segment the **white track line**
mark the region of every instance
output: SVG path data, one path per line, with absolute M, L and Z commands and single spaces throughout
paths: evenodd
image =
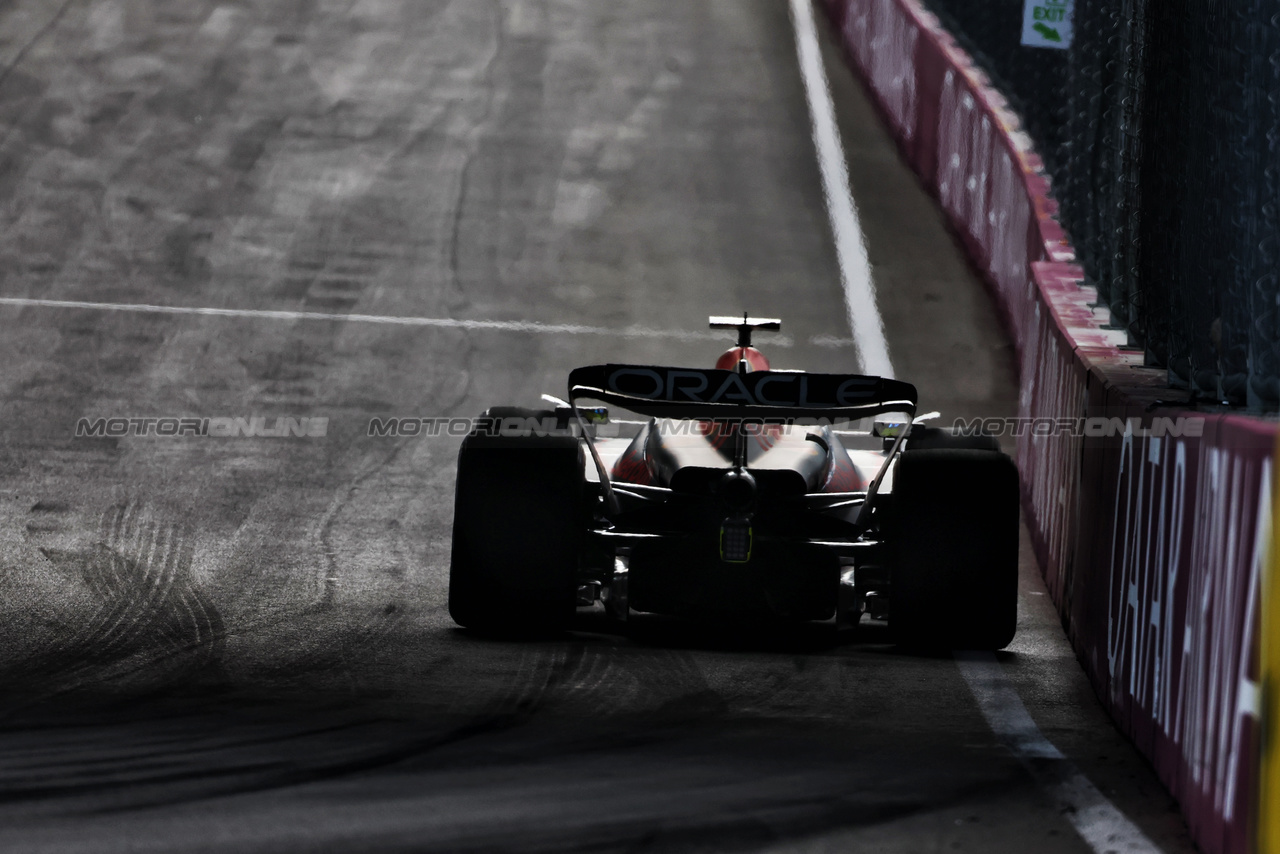
M 1127 854 L 1159 854 L 1160 850 L 1073 765 L 1040 731 L 994 655 L 983 652 L 955 652 L 955 657 L 960 671 L 992 731 L 1024 763 L 1039 785 L 1059 802 L 1068 821 L 1094 851 Z M 866 374 L 894 376 L 883 325 L 878 311 L 867 253 L 849 183 L 846 162 L 835 119 L 835 111 L 817 39 L 811 0 L 790 0 L 799 60 L 813 125 L 813 134 L 840 267 L 850 325 Z M 839 346 L 843 339 L 819 337 L 811 342 L 819 346 Z
M 61 308 L 176 315 L 187 315 L 282 320 L 311 320 L 473 330 L 490 330 L 539 334 L 592 335 L 632 338 L 692 341 L 719 341 L 724 334 L 711 331 L 663 330 L 635 326 L 619 329 L 569 324 L 548 324 L 530 321 L 485 320 L 333 313 L 302 311 L 237 309 L 109 303 L 27 298 L 0 297 L 0 306 Z M 793 347 L 793 340 L 784 336 L 776 336 L 769 341 L 770 346 Z
M 1019 760 L 1023 762 L 1039 785 L 1055 799 L 1061 813 L 1094 851 L 1124 854 L 1158 854 L 1162 850 L 1117 808 L 1041 733 L 995 656 L 988 652 L 957 652 L 955 656 L 958 667 L 992 730 Z
M 883 323 L 876 304 L 875 293 L 865 242 L 850 187 L 844 152 L 835 118 L 835 111 L 818 42 L 811 0 L 791 0 L 799 63 L 812 121 L 812 129 L 841 276 L 847 312 L 854 339 L 858 342 L 862 372 L 890 378 L 893 374 Z

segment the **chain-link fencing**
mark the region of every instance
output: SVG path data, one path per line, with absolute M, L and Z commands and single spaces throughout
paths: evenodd
M 1190 388 L 1199 400 L 1272 411 L 1280 409 L 1280 43 L 1280 0 L 1075 0 L 1072 44 L 1065 50 L 1021 46 L 1023 0 L 925 0 L 1022 114 L 1052 179 L 1063 223 L 1072 237 L 1084 269 L 1118 324 L 1146 354 L 1148 363 L 1166 368 L 1172 385 Z

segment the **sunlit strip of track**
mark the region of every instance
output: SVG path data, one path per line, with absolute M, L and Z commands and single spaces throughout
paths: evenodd
M 859 349 L 862 371 L 867 374 L 893 378 L 893 372 L 882 318 L 878 310 L 866 246 L 852 194 L 844 152 L 835 118 L 835 110 L 818 43 L 811 0 L 792 0 L 791 5 L 799 62 L 811 116 L 813 136 L 839 265 L 849 322 Z
M 637 326 L 614 328 L 569 324 L 550 324 L 531 321 L 466 319 L 333 313 L 309 311 L 240 309 L 95 302 L 6 297 L 0 297 L 0 306 L 58 308 L 160 314 L 298 321 L 323 321 L 455 329 L 474 331 L 495 331 L 561 335 L 595 335 L 613 337 L 690 341 L 721 341 L 725 334 L 711 331 L 665 330 Z M 770 346 L 793 347 L 793 340 L 784 336 L 770 338 Z

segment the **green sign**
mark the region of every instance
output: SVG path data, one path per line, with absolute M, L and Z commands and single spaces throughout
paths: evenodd
M 1072 35 L 1072 10 L 1073 0 L 1025 0 L 1022 36 L 1022 45 L 1026 46 L 1065 49 L 1070 46 Z

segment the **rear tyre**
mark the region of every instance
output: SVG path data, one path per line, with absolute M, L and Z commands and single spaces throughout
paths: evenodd
M 985 450 L 941 449 L 906 451 L 901 456 L 895 469 L 886 539 L 892 562 L 889 614 L 890 629 L 896 643 L 927 648 L 1000 649 L 1010 644 L 1016 630 L 1018 569 L 1019 489 L 1016 467 L 1007 455 Z
M 566 433 L 554 435 L 485 435 L 475 431 L 464 440 L 458 460 L 449 591 L 449 612 L 457 624 L 485 633 L 518 634 L 553 632 L 566 629 L 575 613 L 578 569 L 589 514 L 580 439 Z M 503 407 L 491 409 L 482 416 L 513 427 L 533 419 L 554 418 L 554 413 Z

